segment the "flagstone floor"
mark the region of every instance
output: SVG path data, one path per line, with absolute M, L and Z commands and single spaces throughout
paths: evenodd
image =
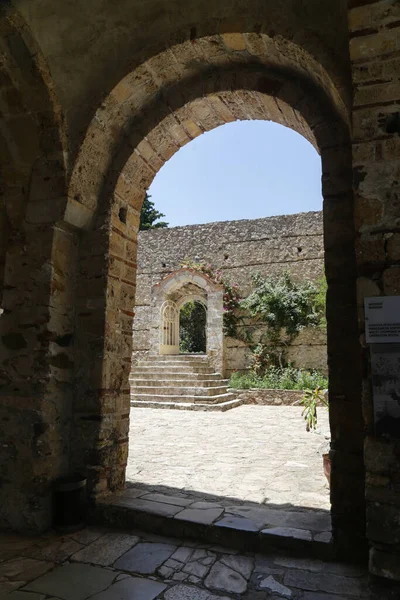
M 325 409 L 319 410 L 319 433 L 307 433 L 300 407 L 286 406 L 249 406 L 239 407 L 224 413 L 217 413 L 139 408 L 131 409 L 130 449 L 127 473 L 127 480 L 137 487 L 143 487 L 147 490 L 168 493 L 183 491 L 190 493 L 197 499 L 228 498 L 238 501 L 247 501 L 295 510 L 302 508 L 329 510 L 329 489 L 323 473 L 321 451 L 325 438 L 329 433 L 328 415 Z
M 400 585 L 370 578 L 362 567 L 283 556 L 261 556 L 181 539 L 169 539 L 137 531 L 119 531 L 92 527 L 73 534 L 58 536 L 53 533 L 34 538 L 27 538 L 14 535 L 0 534 L 0 599 L 11 600 L 172 600 L 275 600 L 283 598 L 297 600 L 399 600 Z
M 109 528 L 90 527 L 75 533 L 61 536 L 51 533 L 33 539 L 0 533 L 0 600 L 243 600 L 396 600 L 400 600 L 400 585 L 370 577 L 364 567 L 272 554 L 265 556 L 186 539 L 168 538 L 136 530 L 117 531 Z M 205 499 L 223 498 L 230 503 L 262 503 L 290 511 L 309 510 L 327 515 L 328 491 L 323 477 L 319 448 L 324 438 L 323 434 L 306 434 L 299 408 L 246 406 L 227 413 L 193 413 L 135 408 L 132 413 L 129 477 L 139 489 L 135 496 L 145 495 L 151 504 L 155 493 L 166 490 Z M 327 430 L 326 415 L 321 414 L 322 432 Z M 132 494 L 132 482 L 126 493 Z

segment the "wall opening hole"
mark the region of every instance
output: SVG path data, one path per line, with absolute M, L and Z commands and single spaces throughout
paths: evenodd
M 392 114 L 387 118 L 386 127 L 386 132 L 389 134 L 394 134 L 396 133 L 400 134 L 400 113 L 398 112 Z
M 125 207 L 120 207 L 118 214 L 119 219 L 122 223 L 126 224 L 127 216 L 127 208 Z

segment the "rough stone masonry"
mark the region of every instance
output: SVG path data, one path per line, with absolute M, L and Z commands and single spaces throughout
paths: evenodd
M 398 440 L 377 438 L 374 428 L 371 367 L 364 335 L 364 297 L 400 294 L 399 208 L 400 154 L 400 3 L 396 0 L 251 0 L 245 2 L 198 0 L 121 0 L 117 2 L 69 0 L 7 0 L 0 3 L 0 155 L 1 173 L 0 218 L 0 377 L 0 526 L 34 533 L 48 528 L 51 522 L 51 490 L 54 479 L 78 469 L 86 474 L 93 501 L 124 487 L 128 450 L 129 412 L 129 379 L 136 286 L 137 233 L 141 203 L 156 173 L 175 152 L 202 133 L 235 120 L 264 119 L 292 128 L 311 142 L 321 155 L 325 269 L 327 280 L 327 331 L 332 445 L 331 504 L 333 542 L 343 557 L 369 558 L 371 573 L 400 580 L 400 450 Z
M 218 222 L 208 224 L 141 231 L 138 236 L 138 264 L 135 315 L 133 326 L 133 363 L 151 348 L 150 340 L 152 288 L 170 273 L 180 268 L 181 262 L 186 258 L 211 265 L 215 270 L 220 269 L 231 282 L 239 285 L 243 297 L 250 293 L 253 286 L 251 278 L 252 273 L 259 273 L 263 276 L 278 275 L 288 270 L 295 281 L 312 281 L 316 283 L 324 276 L 324 257 L 322 212 L 310 212 L 261 219 Z M 319 328 L 307 328 L 295 339 L 288 352 L 288 360 L 296 366 L 327 372 L 326 342 L 326 332 Z M 235 370 L 243 370 L 249 366 L 251 352 L 247 345 L 240 340 L 227 337 L 225 341 L 224 359 L 226 376 Z M 252 333 L 255 340 L 258 333 L 257 329 Z

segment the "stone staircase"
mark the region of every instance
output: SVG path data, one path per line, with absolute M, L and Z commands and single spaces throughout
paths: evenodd
M 136 407 L 162 408 L 192 410 L 225 411 L 243 404 L 243 400 L 236 398 L 227 388 L 228 380 L 222 379 L 221 373 L 214 373 L 206 355 L 185 354 L 183 355 L 150 355 L 133 367 L 130 377 L 131 391 L 131 405 Z

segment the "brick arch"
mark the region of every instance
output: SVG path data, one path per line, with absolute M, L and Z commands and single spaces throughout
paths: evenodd
M 223 290 L 223 286 L 214 282 L 206 275 L 199 271 L 187 268 L 183 268 L 179 270 L 172 272 L 159 282 L 153 286 L 153 292 L 156 296 L 160 296 L 170 294 L 182 287 L 184 285 L 191 283 L 204 290 L 207 294 Z
M 89 294 L 86 306 L 97 306 L 91 312 L 104 336 L 96 335 L 96 352 L 102 351 L 103 361 L 101 370 L 86 339 L 92 325 L 79 318 L 77 324 L 82 377 L 78 382 L 78 403 L 82 412 L 90 405 L 101 421 L 76 419 L 74 464 L 80 466 L 86 460 L 94 493 L 123 486 L 128 442 L 129 389 L 128 382 L 131 354 L 131 330 L 135 297 L 136 257 L 136 236 L 143 197 L 157 171 L 178 149 L 203 132 L 237 119 L 268 119 L 290 127 L 305 136 L 320 152 L 323 174 L 325 262 L 328 285 L 328 356 L 330 380 L 332 455 L 332 517 L 335 540 L 345 552 L 347 546 L 363 545 L 365 533 L 365 510 L 363 468 L 363 424 L 361 406 L 359 351 L 356 311 L 354 234 L 349 123 L 342 99 L 322 68 L 316 73 L 311 59 L 299 49 L 289 60 L 285 53 L 266 53 L 269 41 L 262 36 L 236 34 L 206 40 L 201 58 L 189 42 L 182 45 L 185 58 L 177 69 L 177 50 L 171 49 L 140 67 L 117 86 L 96 113 L 74 168 L 69 189 L 69 200 L 81 206 L 88 216 L 81 255 L 84 265 L 80 295 Z M 98 264 L 103 265 L 97 282 L 104 284 L 100 292 L 90 288 L 90 283 L 99 272 Z M 115 403 L 119 407 L 110 415 L 105 412 L 108 405 Z M 107 447 L 107 453 L 92 450 Z
M 301 82 L 314 89 L 310 96 L 316 93 L 326 95 L 325 103 L 337 111 L 343 122 L 348 122 L 348 115 L 344 100 L 324 69 L 309 53 L 289 40 L 280 37 L 272 38 L 265 34 L 249 34 L 234 33 L 204 37 L 176 45 L 144 62 L 125 77 L 110 93 L 98 109 L 88 129 L 72 171 L 68 195 L 71 203 L 81 205 L 87 216 L 87 224 L 90 225 L 90 215 L 95 212 L 110 171 L 120 168 L 113 164 L 114 157 L 119 154 L 121 139 L 125 138 L 132 151 L 139 141 L 130 139 L 131 131 L 146 112 L 154 113 L 154 103 L 164 112 L 163 118 L 170 115 L 178 108 L 192 100 L 198 99 L 219 91 L 247 89 L 255 90 L 254 83 L 246 83 L 246 77 L 235 79 L 236 75 L 246 73 L 251 69 L 258 71 L 260 79 L 259 85 L 263 94 L 276 96 L 276 81 L 271 81 L 270 73 L 281 73 L 287 85 L 291 79 Z M 287 115 L 283 122 L 304 135 L 307 128 L 301 127 L 296 121 L 296 117 Z M 299 100 L 298 89 L 292 95 L 290 103 L 294 107 Z M 238 108 L 236 118 L 259 118 L 250 114 L 244 117 Z M 279 123 L 282 119 L 277 108 L 272 118 Z M 174 98 L 174 89 L 181 97 Z M 188 97 L 184 98 L 186 90 L 190 91 Z M 146 124 L 141 123 L 141 127 L 146 129 Z

